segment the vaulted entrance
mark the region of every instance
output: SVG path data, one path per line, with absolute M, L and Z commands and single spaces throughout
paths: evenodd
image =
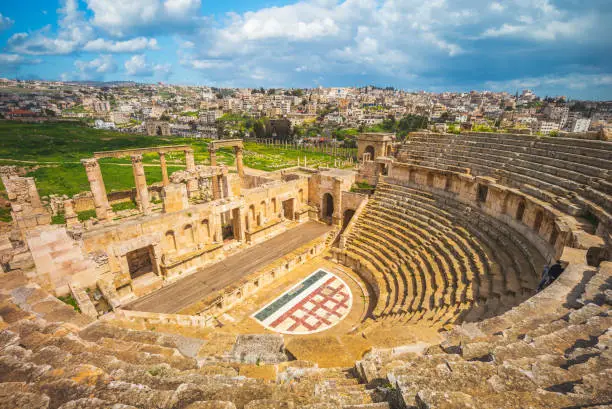
M 283 210 L 283 211 L 285 218 L 292 220 L 294 219 L 294 199 L 289 199 L 282 202 Z
M 334 211 L 334 201 L 333 197 L 330 193 L 326 193 L 323 195 L 322 204 L 322 217 L 326 222 L 330 223 L 332 222 L 332 218 Z
M 131 278 L 134 279 L 145 274 L 153 272 L 152 250 L 151 246 L 147 246 L 127 253 L 126 254 L 127 261 Z

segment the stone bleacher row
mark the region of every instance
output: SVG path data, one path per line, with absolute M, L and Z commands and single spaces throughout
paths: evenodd
M 277 381 L 251 378 L 242 375 L 241 364 L 216 355 L 202 356 L 199 348 L 205 341 L 174 335 L 125 329 L 103 321 L 93 322 L 35 285 L 28 284 L 24 274 L 16 271 L 0 276 L 0 409 L 136 409 L 236 409 L 309 408 L 313 409 L 354 408 L 388 409 L 388 403 L 372 403 L 373 391 L 366 391 L 357 379 L 341 368 L 319 369 L 309 362 L 297 361 L 284 362 L 279 367 Z
M 455 171 L 464 171 L 468 167 L 474 175 L 498 177 L 501 184 L 518 188 L 529 194 L 551 203 L 560 210 L 573 215 L 584 214 L 586 210 L 608 225 L 612 220 L 612 204 L 608 197 L 612 192 L 612 143 L 602 141 L 582 140 L 558 138 L 535 138 L 530 136 L 495 134 L 412 134 L 399 150 L 398 157 L 402 162 Z
M 426 320 L 439 325 L 454 323 L 457 319 L 474 320 L 494 315 L 516 304 L 532 294 L 538 283 L 539 272 L 545 262 L 539 253 L 522 238 L 501 223 L 475 210 L 465 213 L 470 208 L 450 199 L 444 199 L 423 191 L 403 186 L 380 182 L 375 192 L 348 238 L 345 249 L 346 254 L 366 268 L 374 278 L 373 286 L 378 290 L 378 299 L 372 315 L 378 324 L 387 321 L 392 325 Z
M 612 403 L 612 318 L 609 311 L 612 300 L 612 262 L 605 262 L 597 269 L 579 264 L 570 265 L 557 281 L 538 294 L 503 314 L 477 323 L 462 324 L 445 333 L 445 340 L 439 345 L 429 347 L 424 355 L 418 357 L 415 353 L 397 354 L 373 351 L 355 365 L 363 381 L 375 385 L 390 384 L 401 407 L 442 409 L 451 408 L 507 409 L 522 408 L 609 408 Z

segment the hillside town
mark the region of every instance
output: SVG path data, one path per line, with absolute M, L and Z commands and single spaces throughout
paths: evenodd
M 348 140 L 361 131 L 395 132 L 401 139 L 410 131 L 429 128 L 434 131 L 456 133 L 463 131 L 491 132 L 496 131 L 554 136 L 564 133 L 603 132 L 607 135 L 612 127 L 612 102 L 570 100 L 563 96 L 539 96 L 527 89 L 515 93 L 484 91 L 430 93 L 425 91 L 409 92 L 389 87 L 286 89 L 242 88 L 238 89 L 125 82 L 109 83 L 72 83 L 0 79 L 0 115 L 3 119 L 26 121 L 48 121 L 77 120 L 84 121 L 96 128 L 138 133 L 146 132 L 146 121 L 163 121 L 169 124 L 170 135 L 218 139 L 250 137 L 297 141 L 309 138 Z

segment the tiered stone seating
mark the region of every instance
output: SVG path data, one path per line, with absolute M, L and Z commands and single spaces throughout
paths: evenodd
M 456 171 L 461 171 L 469 168 L 474 175 L 498 177 L 502 184 L 518 188 L 527 193 L 549 202 L 560 210 L 573 215 L 584 214 L 586 210 L 608 224 L 612 219 L 612 204 L 609 199 L 612 189 L 612 143 L 603 141 L 584 140 L 501 134 L 480 134 L 472 133 L 459 135 L 443 134 L 417 134 L 410 136 L 407 142 L 399 151 L 398 158 L 409 163 Z
M 558 280 L 537 295 L 499 316 L 476 323 L 462 324 L 445 333 L 445 340 L 439 345 L 429 347 L 421 356 L 414 353 L 399 354 L 387 351 L 374 351 L 356 364 L 356 369 L 364 381 L 374 385 L 390 385 L 389 392 L 400 407 L 501 409 L 508 408 L 608 408 L 612 399 L 612 317 L 609 310 L 612 300 L 612 263 L 605 262 L 597 269 L 581 264 L 571 264 Z
M 180 336 L 124 329 L 102 321 L 94 322 L 28 282 L 22 273 L 14 272 L 0 276 L 0 408 L 21 409 L 55 408 L 68 409 L 96 409 L 165 408 L 172 409 L 225 408 L 267 409 L 272 408 L 388 408 L 388 402 L 372 403 L 373 392 L 367 390 L 345 369 L 320 369 L 307 362 L 289 361 L 267 367 L 271 377 L 252 378 L 244 375 L 243 370 L 248 364 L 200 354 L 203 341 Z M 266 373 L 263 366 L 249 365 Z
M 500 223 L 484 214 L 472 211 L 469 217 L 465 215 L 466 206 L 449 199 L 444 199 L 413 188 L 380 182 L 375 192 L 348 238 L 345 249 L 347 254 L 361 263 L 375 279 L 372 285 L 380 293 L 372 315 L 379 323 L 389 319 L 393 324 L 418 321 L 424 318 L 432 323 L 445 324 L 461 318 L 470 320 L 497 314 L 533 293 L 544 259 L 526 241 Z

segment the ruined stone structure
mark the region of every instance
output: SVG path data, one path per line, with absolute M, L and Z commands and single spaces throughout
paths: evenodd
M 0 168 L 0 177 L 8 195 L 11 205 L 11 215 L 22 235 L 28 230 L 37 226 L 46 225 L 50 223 L 50 214 L 42 205 L 33 177 L 20 177 L 15 166 L 5 166 Z
M 211 166 L 197 165 L 189 146 L 98 153 L 84 161 L 97 216 L 94 222 L 79 223 L 71 199 L 63 201 L 66 226 L 48 226 L 48 212 L 38 197 L 33 181 L 17 176 L 13 168 L 2 168 L 2 177 L 11 198 L 18 236 L 2 242 L 16 253 L 0 279 L 0 407 L 23 408 L 420 408 L 604 408 L 612 402 L 611 328 L 612 280 L 611 242 L 612 142 L 502 134 L 444 134 L 414 133 L 401 145 L 389 134 L 363 134 L 358 139 L 358 170 L 296 168 L 256 175 L 243 167 L 241 140 L 220 141 L 210 144 Z M 136 213 L 111 212 L 97 158 L 118 155 L 132 158 L 139 208 Z M 157 151 L 163 170 L 168 149 L 185 152 L 185 169 L 164 177 L 160 204 L 150 200 L 141 154 Z M 537 291 L 544 266 L 559 259 L 566 270 L 547 288 Z M 215 161 L 216 149 L 233 146 L 237 159 L 236 173 Z M 356 181 L 367 181 L 375 187 L 371 195 L 350 191 Z M 53 296 L 70 294 L 81 309 L 80 314 Z
M 148 136 L 171 136 L 170 126 L 168 122 L 158 121 L 145 121 L 145 130 Z
M 363 161 L 372 161 L 379 157 L 388 157 L 392 155 L 393 151 L 393 143 L 395 140 L 394 134 L 386 133 L 364 133 L 357 136 L 358 146 L 358 150 L 357 157 Z

